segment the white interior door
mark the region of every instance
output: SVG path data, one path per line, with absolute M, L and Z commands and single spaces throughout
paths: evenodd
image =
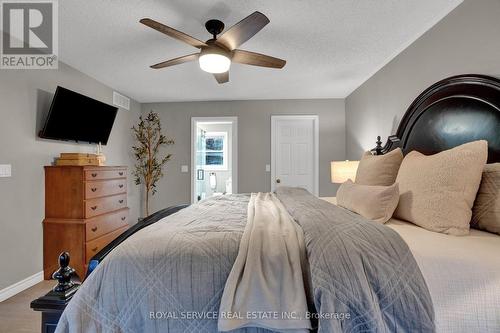
M 271 188 L 273 191 L 280 186 L 286 186 L 301 187 L 306 189 L 313 194 L 318 195 L 318 116 L 271 116 L 271 136 L 272 140 L 271 155 Z

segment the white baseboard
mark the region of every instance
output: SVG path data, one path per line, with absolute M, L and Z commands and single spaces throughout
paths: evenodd
M 43 270 L 18 282 L 1 290 L 0 291 L 0 302 L 1 302 L 21 292 L 42 281 L 44 277 Z

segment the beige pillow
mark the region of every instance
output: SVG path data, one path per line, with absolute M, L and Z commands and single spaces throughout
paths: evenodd
M 386 186 L 394 184 L 399 168 L 403 159 L 402 149 L 398 148 L 384 155 L 373 155 L 369 152 L 366 152 L 362 157 L 357 170 L 355 181 L 356 184 L 367 185 L 375 185 Z
M 406 156 L 402 163 L 396 180 L 399 184 L 400 198 L 398 206 L 394 214 L 395 217 L 411 222 L 428 230 L 455 235 L 468 235 L 472 213 L 471 209 L 481 180 L 481 175 L 487 159 L 487 141 L 481 140 L 461 145 L 434 155 L 426 156 L 414 150 Z
M 472 215 L 471 227 L 495 233 L 500 234 L 500 163 L 495 163 L 493 164 L 487 164 L 484 169 L 482 175 L 482 180 L 473 206 Z
M 337 200 L 337 205 L 343 207 L 360 215 L 366 218 L 377 222 L 384 223 L 390 219 L 398 203 L 399 195 L 398 184 L 394 184 L 389 186 L 377 186 L 361 185 L 353 183 L 351 180 L 347 180 L 338 189 L 336 198 Z

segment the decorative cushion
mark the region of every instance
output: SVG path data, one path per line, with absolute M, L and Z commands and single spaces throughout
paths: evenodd
M 353 183 L 350 179 L 341 185 L 337 192 L 337 205 L 343 207 L 360 215 L 368 219 L 383 223 L 387 222 L 391 217 L 398 203 L 399 197 L 398 183 L 388 186 L 379 186 L 361 185 Z
M 398 148 L 384 155 L 373 155 L 369 152 L 366 152 L 362 157 L 357 170 L 355 181 L 356 184 L 386 186 L 394 184 L 400 166 L 403 159 L 402 149 Z
M 481 175 L 487 159 L 487 141 L 481 140 L 461 145 L 454 148 L 433 155 L 427 156 L 415 151 L 410 152 L 404 159 L 399 170 L 396 180 L 399 184 L 400 198 L 398 206 L 394 214 L 396 218 L 406 220 L 429 230 L 454 235 L 463 235 L 468 234 L 470 225 L 473 203 L 481 181 Z
M 487 164 L 483 170 L 481 183 L 473 206 L 472 215 L 471 227 L 495 233 L 500 234 L 500 163 L 496 163 L 492 164 Z

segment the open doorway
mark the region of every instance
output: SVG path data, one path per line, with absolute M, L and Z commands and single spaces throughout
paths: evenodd
M 191 132 L 192 136 L 191 145 L 191 202 L 195 203 L 208 197 L 236 193 L 238 193 L 237 182 L 237 117 L 193 117 L 191 124 Z

